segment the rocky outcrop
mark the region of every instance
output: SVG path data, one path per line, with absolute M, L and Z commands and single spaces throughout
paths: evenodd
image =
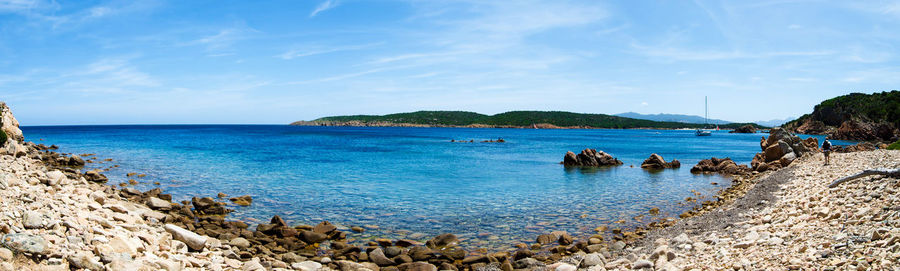
M 775 128 L 770 130 L 770 134 L 768 138 L 762 137 L 760 144 L 762 152 L 755 155 L 751 163 L 751 167 L 755 170 L 761 172 L 768 170 L 772 170 L 788 166 L 793 160 L 802 156 L 819 151 L 818 142 L 815 138 L 809 138 L 805 140 L 801 140 L 798 136 L 792 134 L 783 128 Z
M 841 125 L 831 134 L 831 138 L 842 140 L 891 140 L 895 139 L 897 133 L 897 129 L 893 124 L 885 122 L 870 122 L 850 119 L 841 123 Z
M 802 134 L 830 134 L 834 132 L 834 127 L 828 127 L 821 121 L 808 118 L 801 122 L 799 126 L 793 129 L 796 132 Z
M 828 134 L 832 139 L 849 140 L 883 141 L 894 142 L 900 137 L 900 111 L 895 110 L 900 104 L 900 91 L 896 91 L 867 94 L 853 93 L 824 101 L 815 107 L 813 112 L 783 125 L 784 128 L 797 133 L 808 134 Z
M 737 165 L 734 161 L 729 158 L 725 158 L 721 159 L 713 157 L 713 158 L 701 160 L 698 164 L 691 168 L 691 172 L 696 174 L 703 173 L 716 173 L 733 175 L 737 175 L 748 174 L 751 170 L 745 165 Z
M 735 129 L 729 132 L 730 133 L 756 133 L 757 128 L 750 124 L 748 124 Z
M 870 142 L 861 142 L 855 145 L 843 146 L 832 146 L 833 151 L 843 153 L 857 152 L 864 151 L 869 151 L 876 150 L 877 146 Z
M 681 163 L 676 159 L 674 159 L 670 162 L 666 162 L 663 157 L 655 153 L 650 155 L 650 157 L 643 161 L 640 168 L 649 169 L 658 169 L 679 168 Z
M 19 123 L 13 115 L 9 107 L 4 103 L 0 101 L 0 129 L 8 135 L 9 140 L 15 141 L 21 144 L 24 143 L 24 137 L 22 132 L 19 127 Z
M 594 149 L 584 149 L 580 154 L 576 154 L 571 151 L 567 152 L 562 163 L 566 166 L 579 166 L 590 167 L 611 166 L 615 166 L 623 164 L 621 161 L 602 151 L 598 151 Z

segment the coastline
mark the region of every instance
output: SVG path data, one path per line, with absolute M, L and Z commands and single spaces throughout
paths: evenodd
M 717 215 L 725 210 L 747 211 L 760 206 L 770 206 L 778 200 L 755 202 L 753 195 L 787 181 L 794 171 L 821 163 L 820 155 L 805 156 L 787 168 L 754 176 L 738 176 L 739 184 L 717 196 L 719 204 L 703 204 L 683 219 L 661 223 L 621 234 L 616 240 L 577 240 L 561 232 L 540 235 L 531 250 L 525 243 L 515 252 L 462 251 L 454 246 L 461 241 L 451 234 L 437 236 L 424 245 L 412 240 L 373 240 L 362 246 L 347 245 L 341 231 L 326 222 L 314 226 L 304 225 L 290 227 L 277 217 L 254 232 L 241 222 L 226 221 L 227 214 L 219 214 L 217 201 L 211 198 L 171 204 L 159 189 L 143 192 L 126 187 L 90 182 L 98 175 L 69 170 L 34 158 L 46 153 L 37 151 L 34 145 L 18 144 L 27 150 L 2 157 L 5 187 L 3 196 L 25 200 L 3 203 L 6 210 L 15 210 L 0 220 L 10 226 L 3 233 L 21 233 L 44 240 L 46 250 L 39 253 L 17 252 L 8 262 L 19 266 L 67 269 L 71 266 L 95 270 L 137 267 L 173 270 L 187 269 L 208 270 L 244 269 L 353 270 L 475 270 L 514 269 L 567 271 L 579 267 L 591 270 L 640 268 L 649 266 L 667 270 L 677 270 L 706 267 L 692 251 L 670 242 L 683 241 L 680 233 L 704 233 L 715 228 L 694 221 L 704 220 L 722 222 Z M 288 247 L 292 236 L 299 236 L 305 247 L 274 251 L 262 243 L 276 243 L 275 248 Z M 89 240 L 68 239 L 69 233 L 100 235 Z M 881 155 L 882 150 L 845 155 Z M 183 236 L 206 240 L 200 246 Z M 232 238 L 222 238 L 223 233 L 238 233 Z M 182 234 L 175 226 L 189 232 Z M 56 206 L 49 210 L 42 206 Z M 742 232 L 731 232 L 735 237 Z M 23 215 L 30 211 L 38 214 Z

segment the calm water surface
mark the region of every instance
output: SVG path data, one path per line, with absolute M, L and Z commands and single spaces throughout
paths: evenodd
M 143 190 L 160 187 L 178 200 L 187 200 L 194 196 L 214 196 L 220 192 L 230 195 L 251 195 L 255 199 L 251 207 L 236 207 L 230 218 L 253 222 L 266 221 L 276 213 L 290 222 L 312 224 L 325 220 L 345 227 L 361 225 L 378 226 L 355 238 L 378 236 L 424 240 L 428 236 L 449 232 L 460 235 L 467 245 L 503 248 L 553 230 L 562 230 L 581 236 L 592 234 L 596 226 L 630 227 L 655 219 L 674 216 L 694 206 L 683 202 L 686 197 L 697 197 L 692 190 L 708 197 L 731 183 L 728 179 L 713 175 L 693 175 L 688 170 L 700 160 L 711 157 L 730 157 L 740 164 L 748 164 L 759 148 L 760 134 L 731 134 L 715 131 L 712 137 L 695 137 L 692 131 L 620 130 L 555 130 L 507 129 L 311 127 L 272 125 L 180 125 L 176 126 L 77 126 L 23 127 L 27 140 L 60 146 L 60 152 L 89 153 L 115 160 L 95 167 L 121 166 L 107 172 L 111 184 L 127 182 L 126 172 L 147 173 L 137 188 Z M 626 165 L 613 168 L 588 170 L 568 169 L 559 164 L 567 150 L 577 152 L 588 147 L 604 151 L 622 160 Z M 652 152 L 682 162 L 682 169 L 649 172 L 638 167 Z M 647 211 L 654 206 L 662 210 L 661 216 L 650 216 Z M 482 143 L 478 141 L 503 138 L 507 143 Z M 450 143 L 451 139 L 477 141 L 473 143 Z M 643 214 L 643 220 L 632 219 Z

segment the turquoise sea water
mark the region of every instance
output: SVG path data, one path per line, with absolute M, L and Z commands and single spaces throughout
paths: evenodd
M 712 137 L 695 137 L 693 131 L 649 130 L 572 130 L 349 127 L 300 127 L 276 125 L 161 125 L 157 126 L 77 126 L 23 127 L 28 141 L 61 146 L 59 152 L 88 153 L 115 160 L 95 167 L 121 166 L 106 172 L 112 185 L 133 178 L 141 182 L 136 188 L 143 190 L 160 187 L 179 201 L 196 196 L 213 196 L 220 192 L 233 196 L 250 195 L 254 198 L 252 207 L 232 206 L 236 211 L 228 217 L 253 223 L 267 220 L 276 213 L 292 223 L 314 224 L 324 220 L 343 226 L 377 226 L 354 238 L 377 236 L 418 239 L 448 232 L 461 236 L 469 246 L 504 248 L 522 241 L 533 241 L 538 234 L 560 229 L 579 236 L 592 234 L 595 227 L 607 224 L 611 228 L 632 227 L 656 218 L 674 216 L 694 206 L 683 201 L 688 197 L 697 197 L 692 191 L 708 196 L 730 184 L 728 179 L 715 175 L 693 175 L 688 170 L 700 160 L 711 157 L 730 157 L 740 164 L 747 164 L 759 149 L 760 134 L 731 134 L 715 131 Z M 576 152 L 589 147 L 604 151 L 622 160 L 626 165 L 612 168 L 586 170 L 567 168 L 559 164 L 567 150 Z M 682 162 L 682 169 L 651 172 L 641 169 L 639 164 L 652 153 L 658 153 L 668 160 L 675 158 Z M 650 216 L 647 211 L 653 207 L 661 208 L 662 216 Z M 147 174 L 146 178 L 126 177 L 128 171 Z M 483 143 L 479 141 L 503 138 L 507 143 Z M 453 143 L 451 139 L 476 141 L 472 143 Z M 641 222 L 632 218 L 645 215 Z

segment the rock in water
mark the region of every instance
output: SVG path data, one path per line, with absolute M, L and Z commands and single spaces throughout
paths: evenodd
M 79 156 L 77 155 L 73 155 L 68 159 L 67 164 L 70 166 L 80 167 L 85 165 L 85 161 Z
M 202 251 L 205 246 L 207 241 L 207 237 L 201 236 L 195 233 L 174 225 L 170 224 L 166 224 L 164 227 L 166 231 L 173 235 L 174 239 L 181 241 L 188 245 L 192 249 L 196 251 Z
M 567 166 L 580 166 L 589 167 L 610 166 L 621 165 L 622 162 L 608 154 L 602 151 L 598 151 L 594 149 L 584 149 L 581 153 L 576 155 L 572 152 L 567 152 L 564 158 L 563 164 Z
M 48 247 L 47 241 L 43 238 L 39 236 L 17 233 L 19 234 L 8 234 L 3 236 L 2 241 L 2 245 L 16 252 L 35 254 L 46 254 Z
M 201 198 L 193 197 L 192 200 L 192 204 L 197 212 L 204 214 L 211 215 L 222 215 L 228 212 L 220 203 L 215 201 L 212 197 L 205 197 Z
M 242 206 L 247 206 L 251 205 L 252 201 L 252 197 L 248 195 L 244 195 L 244 196 L 230 198 L 229 200 L 237 205 Z
M 659 169 L 676 168 L 680 168 L 680 162 L 674 159 L 670 162 L 666 162 L 663 157 L 659 155 L 654 153 L 650 157 L 643 161 L 641 167 L 647 169 Z
M 434 249 L 453 246 L 457 244 L 459 240 L 454 234 L 448 234 L 442 234 L 435 237 L 427 242 L 426 241 L 426 246 L 432 249 Z

